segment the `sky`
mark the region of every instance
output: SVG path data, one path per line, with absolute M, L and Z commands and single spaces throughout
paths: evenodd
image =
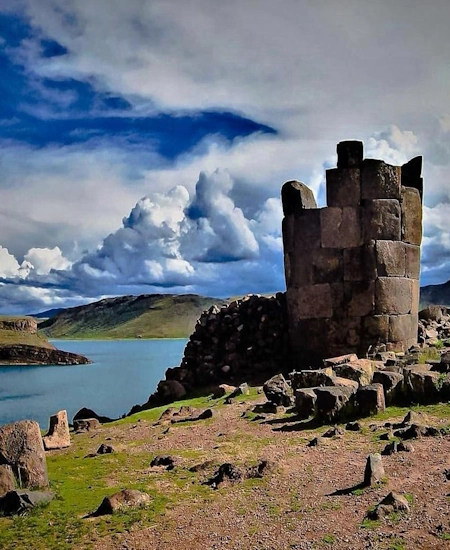
M 421 284 L 437 284 L 450 280 L 450 33 L 450 2 L 446 0 L 339 0 L 226 0 L 65 0 L 0 0 L 0 314 L 24 314 L 87 303 L 108 296 L 151 293 L 195 293 L 219 297 L 285 290 L 282 254 L 280 189 L 285 180 L 298 179 L 312 188 L 320 206 L 325 206 L 325 170 L 336 165 L 336 143 L 346 139 L 364 140 L 365 156 L 400 165 L 418 154 L 424 157 L 424 225 Z

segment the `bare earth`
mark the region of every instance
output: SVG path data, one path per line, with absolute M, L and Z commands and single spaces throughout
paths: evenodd
M 385 420 L 365 419 L 363 433 L 348 432 L 317 447 L 308 447 L 307 442 L 327 428 L 304 431 L 278 431 L 285 423 L 259 423 L 242 417 L 242 413 L 254 404 L 237 403 L 219 408 L 214 419 L 194 423 L 173 425 L 166 421 L 155 425 L 147 421 L 125 426 L 105 426 L 93 439 L 93 447 L 107 436 L 118 450 L 126 449 L 129 453 L 147 451 L 151 454 L 175 454 L 174 449 L 184 450 L 175 471 L 179 472 L 209 459 L 214 463 L 192 475 L 193 490 L 190 497 L 180 499 L 159 516 L 151 527 L 144 529 L 134 526 L 130 532 L 103 539 L 96 544 L 96 550 L 179 550 L 237 549 L 241 550 L 366 549 L 450 549 L 450 483 L 443 472 L 450 467 L 450 436 L 426 437 L 411 441 L 415 452 L 402 452 L 382 457 L 387 480 L 376 487 L 350 491 L 362 481 L 367 455 L 382 450 L 387 442 L 378 440 Z M 254 464 L 261 459 L 268 459 L 273 465 L 272 470 L 260 479 L 222 483 L 217 490 L 200 485 L 225 461 L 242 466 Z M 412 502 L 410 515 L 395 514 L 377 524 L 363 522 L 368 509 L 377 503 L 392 490 L 404 495 Z M 174 474 L 155 467 L 143 472 L 136 472 L 136 476 L 146 475 L 159 491 L 173 490 L 171 478 Z M 448 420 L 429 416 L 429 424 L 439 427 L 448 424 Z M 374 433 L 368 426 L 375 422 L 381 429 Z M 331 495 L 334 491 L 350 489 L 347 494 Z

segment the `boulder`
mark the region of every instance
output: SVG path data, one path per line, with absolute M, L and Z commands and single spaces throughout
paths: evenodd
M 372 381 L 374 370 L 374 366 L 372 360 L 362 359 L 358 359 L 353 361 L 334 366 L 334 370 L 337 376 L 356 381 L 360 386 L 369 385 Z
M 49 491 L 38 491 L 16 490 L 10 491 L 0 498 L 0 515 L 6 516 L 21 515 L 27 512 L 36 506 L 46 504 L 52 500 L 55 495 Z
M 229 398 L 233 399 L 234 398 L 241 395 L 249 395 L 250 392 L 248 384 L 244 382 L 245 383 L 240 384 L 229 396 Z
M 20 487 L 33 489 L 38 488 L 44 488 L 48 486 L 48 477 L 45 453 L 39 425 L 36 421 L 25 420 L 5 425 L 0 428 L 0 457 L 3 465 L 10 466 L 16 481 Z
M 157 392 L 158 396 L 165 402 L 170 402 L 179 400 L 185 396 L 187 392 L 185 388 L 181 383 L 176 380 L 163 380 L 158 383 Z
M 126 508 L 131 508 L 148 505 L 151 501 L 151 497 L 146 493 L 137 490 L 125 489 L 117 493 L 116 493 L 109 497 L 105 497 L 97 510 L 91 515 L 94 517 L 103 515 L 112 514 L 118 510 Z
M 442 307 L 437 305 L 432 305 L 422 309 L 419 313 L 419 319 L 429 321 L 437 321 L 437 322 L 441 321 L 443 312 L 442 311 Z
M 97 450 L 96 454 L 99 455 L 106 454 L 110 454 L 114 452 L 114 448 L 110 445 L 109 445 L 102 443 L 98 449 Z
M 386 405 L 390 405 L 395 402 L 400 394 L 402 389 L 403 379 L 404 379 L 402 374 L 398 372 L 384 371 L 375 371 L 373 375 L 373 383 L 382 384 L 384 391 Z
M 96 418 L 92 418 L 90 419 L 86 419 L 74 420 L 73 426 L 75 431 L 78 432 L 91 431 L 96 430 L 101 428 L 101 424 L 100 423 Z
M 333 378 L 333 385 L 339 387 L 346 387 L 350 388 L 355 391 L 357 390 L 359 386 L 358 382 L 355 381 L 350 379 L 337 376 Z
M 316 413 L 317 419 L 325 423 L 332 422 L 345 418 L 351 407 L 354 394 L 354 389 L 343 387 L 319 387 L 314 390 L 317 397 L 316 404 Z
M 11 466 L 5 465 L 0 465 L 0 496 L 1 496 L 15 488 L 15 481 L 13 472 Z
M 299 418 L 304 419 L 315 416 L 315 407 L 317 399 L 317 396 L 313 388 L 305 388 L 295 390 L 295 408 Z
M 385 476 L 385 473 L 382 461 L 382 456 L 378 453 L 368 455 L 367 459 L 364 476 L 364 486 L 371 486 L 378 482 L 382 481 Z
M 322 386 L 334 386 L 334 371 L 329 367 L 321 369 L 312 370 L 293 371 L 289 376 L 294 390 L 302 388 L 310 388 Z
M 99 415 L 94 411 L 91 409 L 84 407 L 78 411 L 73 417 L 73 421 L 78 420 L 95 418 L 96 419 L 101 423 L 105 423 L 114 421 L 110 417 Z
M 359 360 L 358 359 L 357 355 L 352 353 L 331 358 L 324 359 L 323 362 L 325 367 L 331 367 L 333 370 L 335 366 L 336 366 L 344 364 L 355 361 Z
M 439 401 L 440 395 L 438 384 L 440 377 L 440 373 L 434 371 L 430 371 L 430 365 L 415 365 L 417 366 L 404 368 L 404 385 L 407 396 L 410 402 L 416 403 L 427 404 L 437 402 Z
M 354 422 L 348 422 L 345 427 L 347 429 L 345 430 L 357 432 L 362 430 L 362 427 L 360 423 L 356 421 L 352 421 Z
M 171 421 L 172 424 L 175 424 L 203 420 L 211 418 L 216 415 L 216 411 L 213 409 L 208 408 L 201 412 L 197 414 L 192 415 L 179 418 L 172 418 Z
M 277 374 L 265 382 L 263 386 L 263 390 L 266 396 L 267 400 L 277 405 L 288 406 L 292 405 L 292 390 L 282 374 Z
M 226 384 L 220 384 L 218 387 L 213 390 L 213 398 L 219 398 L 231 393 L 237 389 L 235 388 L 237 387 Z
M 369 519 L 376 520 L 380 519 L 394 512 L 400 512 L 409 513 L 410 510 L 409 505 L 405 497 L 394 492 L 390 492 L 373 510 L 369 511 L 368 515 Z
M 373 384 L 365 386 L 361 386 L 356 393 L 356 399 L 358 411 L 361 416 L 369 416 L 377 414 L 385 410 L 385 402 L 383 386 L 380 384 Z
M 49 429 L 47 433 L 43 438 L 43 442 L 45 450 L 62 449 L 70 446 L 71 443 L 70 438 L 69 428 L 66 409 L 58 412 L 54 415 L 50 416 Z

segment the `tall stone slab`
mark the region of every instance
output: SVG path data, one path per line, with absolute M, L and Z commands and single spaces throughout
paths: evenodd
M 291 180 L 281 188 L 284 214 L 283 233 L 290 339 L 296 358 L 313 364 L 328 356 L 349 353 L 362 355 L 380 346 L 390 350 L 405 350 L 417 341 L 417 317 L 419 298 L 420 249 L 422 235 L 422 205 L 423 181 L 421 176 L 422 158 L 418 156 L 402 166 L 394 166 L 377 159 L 364 159 L 362 141 L 344 141 L 337 145 L 337 168 L 326 170 L 326 187 L 327 207 L 318 208 L 312 193 L 305 184 Z

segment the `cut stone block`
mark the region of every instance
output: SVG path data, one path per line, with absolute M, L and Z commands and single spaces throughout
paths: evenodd
M 402 187 L 402 194 L 401 208 L 402 214 L 402 240 L 410 244 L 416 245 L 420 245 L 422 240 L 422 208 L 420 195 L 418 190 L 410 187 Z
M 405 251 L 405 276 L 409 278 L 415 279 L 419 279 L 420 275 L 420 246 L 404 243 Z
M 385 473 L 382 461 L 382 457 L 379 453 L 375 453 L 369 455 L 367 459 L 365 471 L 364 476 L 364 485 L 371 486 L 378 482 L 380 482 L 385 478 Z
M 383 314 L 404 315 L 410 313 L 412 306 L 412 291 L 413 287 L 411 279 L 396 277 L 380 277 L 376 282 L 376 303 L 375 310 L 377 314 Z
M 402 389 L 403 379 L 403 374 L 398 372 L 382 371 L 375 371 L 373 377 L 373 383 L 382 384 L 384 391 L 386 405 L 390 405 L 395 402 L 395 401 L 400 394 Z
M 313 251 L 306 251 L 301 254 L 289 254 L 289 263 L 291 286 L 298 288 L 299 287 L 310 286 L 314 284 L 313 275 L 313 268 L 310 255 Z
M 438 402 L 440 399 L 440 395 L 438 387 L 438 382 L 440 377 L 440 373 L 428 370 L 420 370 L 417 368 L 413 369 L 405 369 L 404 374 L 404 383 L 408 398 L 412 403 L 428 404 Z M 430 367 L 428 364 L 426 367 Z
M 328 350 L 331 354 L 336 355 L 344 353 L 346 351 L 356 350 L 358 347 L 360 342 L 361 326 L 361 317 L 355 317 L 343 316 L 345 317 L 331 319 L 328 324 Z
M 358 411 L 361 416 L 369 416 L 377 414 L 385 410 L 385 399 L 383 386 L 379 382 L 365 386 L 361 386 L 358 390 L 356 396 Z
M 289 376 L 294 390 L 302 388 L 311 388 L 323 386 L 333 386 L 334 371 L 329 367 L 324 369 L 293 371 Z
M 266 396 L 267 400 L 277 405 L 289 406 L 292 405 L 292 390 L 286 381 L 282 374 L 277 374 L 265 382 L 263 386 L 263 390 Z
M 349 140 L 337 143 L 337 164 L 338 168 L 344 168 L 359 167 L 363 159 L 363 142 L 355 140 Z
M 373 240 L 384 240 L 401 241 L 401 213 L 400 202 L 395 199 L 376 199 L 365 203 L 363 210 L 362 219 L 364 242 L 369 243 Z
M 389 323 L 389 342 L 395 342 L 409 340 L 417 337 L 418 323 L 418 315 L 408 314 L 406 315 L 396 315 L 390 316 Z
M 322 248 L 312 251 L 312 256 L 305 261 L 312 266 L 312 278 L 314 284 L 333 283 L 342 280 L 343 276 L 343 251 L 339 249 L 333 249 Z
M 401 192 L 401 168 L 398 166 L 393 166 L 388 164 L 383 161 L 374 159 L 366 159 L 362 162 L 361 169 L 361 199 L 399 199 Z
M 310 250 L 319 248 L 321 244 L 321 215 L 322 209 L 306 209 L 295 215 L 294 222 L 294 236 L 293 245 L 295 250 Z
M 315 416 L 315 405 L 317 398 L 316 394 L 314 390 L 310 388 L 303 388 L 295 390 L 295 408 L 298 415 L 300 419 L 305 419 Z
M 402 166 L 401 171 L 401 182 L 402 186 L 416 188 L 419 192 L 422 201 L 423 198 L 423 180 L 421 176 L 422 170 L 422 156 L 417 156 L 406 163 Z
M 322 387 L 314 389 L 317 397 L 316 404 L 316 415 L 319 420 L 325 422 L 332 422 L 340 419 L 344 419 L 347 413 L 347 408 L 351 407 L 351 402 L 355 393 L 353 388 L 341 387 Z
M 335 207 L 329 207 L 321 209 L 321 244 L 322 248 L 348 248 L 362 245 L 360 214 L 360 209 L 355 207 L 345 207 L 341 208 Z
M 358 360 L 335 366 L 334 370 L 337 376 L 356 381 L 361 386 L 369 385 L 372 381 L 374 370 L 373 362 L 367 359 L 356 359 Z
M 330 169 L 326 171 L 326 185 L 327 203 L 328 207 L 359 206 L 361 193 L 360 186 L 360 170 L 357 168 L 338 168 L 336 169 Z
M 304 184 L 298 181 L 294 180 L 285 183 L 282 188 L 281 193 L 284 216 L 297 213 L 304 209 L 317 208 L 317 205 L 312 190 Z
M 405 262 L 406 252 L 404 243 L 397 241 L 377 240 L 375 245 L 377 268 L 378 276 L 387 277 L 391 276 L 404 277 L 405 275 Z
M 351 389 L 355 391 L 357 390 L 359 386 L 358 382 L 355 381 L 350 379 L 337 376 L 333 378 L 333 385 L 339 387 L 346 387 Z
M 363 333 L 367 338 L 368 340 L 374 343 L 381 342 L 388 342 L 389 319 L 389 315 L 375 315 L 373 316 L 366 317 L 362 319 Z
M 326 284 L 307 286 L 298 289 L 287 289 L 287 295 L 288 303 L 290 303 L 291 311 L 298 319 L 315 318 L 324 318 L 331 317 L 332 313 L 332 305 L 330 285 Z
M 411 313 L 415 315 L 418 315 L 419 308 L 420 306 L 420 283 L 418 279 L 411 279 L 412 281 L 412 300 Z
M 47 434 L 43 438 L 43 442 L 45 450 L 59 449 L 69 447 L 71 443 L 67 415 L 67 410 L 63 410 L 50 417 L 49 429 Z
M 292 213 L 291 215 L 285 216 L 282 221 L 283 248 L 285 253 L 290 253 L 294 252 L 295 248 L 295 217 Z
M 371 281 L 367 282 L 363 281 L 356 281 L 354 282 L 348 282 L 344 284 L 345 295 L 348 297 L 347 301 L 348 307 L 347 312 L 350 317 L 363 317 L 371 314 L 374 312 L 375 302 L 375 282 Z
M 347 354 L 335 357 L 329 358 L 324 359 L 323 362 L 325 366 L 325 367 L 329 367 L 333 368 L 336 366 L 359 360 L 358 359 L 358 355 L 352 353 L 351 354 Z
M 344 281 L 374 281 L 377 276 L 376 266 L 374 245 L 370 244 L 352 248 L 348 248 L 344 250 Z

